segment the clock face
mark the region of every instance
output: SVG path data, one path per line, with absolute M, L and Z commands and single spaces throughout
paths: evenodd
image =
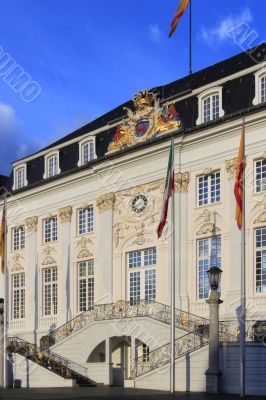
M 130 203 L 130 206 L 133 214 L 137 216 L 143 215 L 145 211 L 146 211 L 148 203 L 148 199 L 146 194 L 144 193 L 137 193 L 132 199 Z

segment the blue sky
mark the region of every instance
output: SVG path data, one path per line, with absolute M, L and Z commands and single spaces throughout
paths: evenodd
M 168 83 L 184 76 L 188 71 L 188 11 L 182 19 L 173 38 L 168 38 L 170 23 L 180 0 L 135 0 L 131 2 L 123 0 L 102 0 L 97 2 L 90 0 L 1 0 L 0 27 L 0 47 L 41 86 L 40 96 L 30 103 L 26 103 L 0 76 L 0 136 L 1 142 L 0 173 L 8 174 L 10 170 L 10 162 L 27 155 L 45 146 L 131 98 L 132 94 L 140 90 Z M 265 6 L 261 0 L 225 0 L 221 1 L 205 0 L 193 0 L 193 72 L 241 52 L 241 48 L 227 35 L 230 30 L 243 22 L 254 35 L 254 45 L 265 40 L 266 29 L 264 20 Z

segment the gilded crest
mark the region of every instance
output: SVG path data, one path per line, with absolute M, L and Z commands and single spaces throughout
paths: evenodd
M 127 112 L 127 118 L 123 123 L 118 126 L 108 149 L 108 154 L 122 149 L 127 148 L 162 134 L 173 129 L 179 129 L 181 126 L 181 121 L 178 113 L 175 108 L 174 104 L 170 103 L 166 103 L 161 108 L 159 98 L 155 93 L 145 90 L 134 95 L 132 100 L 134 104 L 135 112 L 128 108 L 124 108 Z

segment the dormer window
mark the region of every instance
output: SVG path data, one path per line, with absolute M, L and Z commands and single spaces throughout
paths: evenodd
M 222 108 L 222 87 L 215 87 L 217 88 L 212 88 L 202 93 L 198 97 L 198 114 L 199 116 L 196 122 L 197 125 L 218 119 L 224 115 L 224 111 Z
M 60 174 L 61 171 L 59 167 L 59 151 L 55 151 L 55 152 L 50 153 L 45 156 L 45 172 L 43 177 L 44 179 L 49 178 L 50 178 L 59 174 Z
M 27 186 L 28 182 L 27 183 L 26 168 L 26 164 L 19 164 L 21 165 L 17 165 L 14 169 L 14 177 L 13 186 L 13 190 L 20 189 L 26 186 Z
M 78 166 L 86 165 L 88 163 L 96 158 L 95 145 L 95 137 L 88 137 L 84 139 L 79 143 L 79 157 Z
M 255 97 L 253 100 L 253 105 L 257 105 L 266 102 L 266 66 L 255 73 Z

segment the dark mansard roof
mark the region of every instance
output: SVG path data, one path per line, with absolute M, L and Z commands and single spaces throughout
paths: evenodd
M 250 51 L 250 53 L 244 52 L 233 57 L 163 86 L 156 87 L 150 90 L 160 95 L 161 103 L 172 100 L 182 119 L 182 129 L 170 135 L 177 134 L 190 134 L 206 128 L 207 126 L 221 123 L 231 118 L 235 118 L 240 115 L 255 112 L 260 108 L 264 108 L 265 104 L 258 106 L 253 106 L 252 101 L 255 96 L 255 80 L 254 73 L 248 73 L 231 80 L 230 75 L 234 74 L 253 66 L 266 60 L 266 42 Z M 126 116 L 125 107 L 133 109 L 133 102 L 129 101 L 116 108 L 41 150 L 31 157 L 27 162 L 27 174 L 28 186 L 20 190 L 26 190 L 32 187 L 80 170 L 84 168 L 89 168 L 107 158 L 118 157 L 129 151 L 133 151 L 137 148 L 168 139 L 169 135 L 164 135 L 147 142 L 107 155 L 108 147 L 115 133 L 117 127 Z M 192 91 L 208 84 L 215 84 L 220 78 L 229 78 L 223 85 L 222 107 L 225 112 L 225 116 L 217 120 L 197 126 L 196 121 L 198 117 L 198 98 L 194 95 L 188 96 Z M 96 135 L 96 151 L 97 159 L 82 167 L 78 167 L 79 151 L 78 138 L 96 130 L 100 130 Z M 60 146 L 59 152 L 61 173 L 57 176 L 49 179 L 43 179 L 44 169 L 44 157 L 41 152 Z M 0 185 L 2 181 L 10 188 L 12 184 L 12 175 L 9 180 L 0 176 Z M 75 143 L 70 144 L 67 142 L 77 139 Z

